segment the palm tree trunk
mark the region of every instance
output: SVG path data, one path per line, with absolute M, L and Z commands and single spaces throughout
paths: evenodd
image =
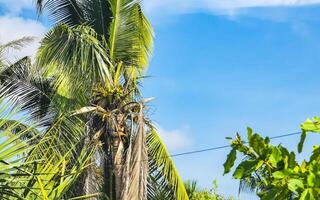
M 95 173 L 94 168 L 93 166 L 89 166 L 85 171 L 83 177 L 84 175 L 83 186 L 83 195 L 88 195 L 99 192 L 98 191 L 99 185 L 97 180 L 97 177 Z M 95 132 L 92 126 L 93 122 L 93 119 L 89 119 L 89 120 L 86 126 L 86 133 L 87 131 L 86 137 L 84 141 L 84 145 L 83 148 L 88 148 L 89 144 L 93 137 L 94 132 Z M 95 158 L 93 156 L 91 159 L 92 164 L 96 163 L 95 162 Z M 88 199 L 90 200 L 95 200 L 98 198 L 93 197 L 91 198 Z
M 105 132 L 105 134 L 103 138 L 103 149 L 104 155 L 103 160 L 104 158 L 103 167 L 104 181 L 104 185 L 103 189 L 105 194 L 106 194 L 108 200 L 116 200 L 116 198 L 114 194 L 114 186 L 113 188 L 114 183 L 113 178 L 114 180 L 113 171 L 113 159 L 111 144 L 111 139 L 109 136 L 108 132 Z
M 117 200 L 120 200 L 123 187 L 123 183 L 122 179 L 123 175 L 123 161 L 122 163 L 123 158 L 123 154 L 124 148 L 122 140 L 118 137 L 117 137 L 115 138 L 114 139 L 114 145 L 113 143 L 114 152 L 116 152 L 114 159 L 114 166 L 115 188 L 115 195 Z
M 122 161 L 124 148 L 123 146 L 123 142 L 118 138 L 113 138 L 111 145 L 112 145 L 110 149 L 110 146 L 104 149 L 104 150 L 106 154 L 104 170 L 105 182 L 105 191 L 107 195 L 110 200 L 120 200 L 123 186 L 122 176 L 123 170 L 123 163 Z
M 132 135 L 130 135 L 128 139 L 128 144 L 127 151 L 125 157 L 126 157 L 124 161 L 123 170 L 123 180 L 122 178 L 123 184 L 123 188 L 121 192 L 121 200 L 125 200 L 128 199 L 128 195 L 130 180 L 130 169 L 131 165 L 130 161 L 132 154 Z
M 88 167 L 88 168 L 85 173 L 84 188 L 84 195 L 88 195 L 96 193 L 96 191 L 94 190 L 98 189 L 95 187 L 97 180 L 95 180 L 96 178 L 95 173 L 92 167 Z M 92 197 L 90 198 L 87 199 L 89 200 L 95 200 L 98 198 Z

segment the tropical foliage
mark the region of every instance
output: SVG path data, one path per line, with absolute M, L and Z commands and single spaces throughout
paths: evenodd
M 63 130 L 61 124 L 69 124 L 73 119 L 61 118 L 59 122 L 53 122 L 50 129 L 43 129 L 41 123 L 37 118 L 26 116 L 32 115 L 41 116 L 38 114 L 39 109 L 32 110 L 28 108 L 37 108 L 32 105 L 37 105 L 40 99 L 35 99 L 35 91 L 30 86 L 39 82 L 35 79 L 29 79 L 28 69 L 31 64 L 30 59 L 24 58 L 12 65 L 6 58 L 11 49 L 19 49 L 26 44 L 33 40 L 29 36 L 0 46 L 0 78 L 1 88 L 0 109 L 0 198 L 3 199 L 63 199 L 67 194 L 71 185 L 75 182 L 87 166 L 91 164 L 90 159 L 96 148 L 97 144 L 94 140 L 89 144 L 89 148 L 76 152 L 80 140 L 63 140 L 60 143 L 54 142 L 60 140 L 62 135 L 75 136 L 79 135 L 85 129 L 77 128 Z M 14 98 L 13 91 L 24 95 L 19 98 Z M 29 99 L 32 104 L 29 104 L 23 99 Z M 28 109 L 30 113 L 24 113 Z M 31 118 L 33 123 L 29 123 Z M 57 149 L 61 150 L 58 154 Z M 80 198 L 78 195 L 73 197 Z M 77 157 L 73 156 L 77 153 Z
M 209 189 L 200 189 L 196 181 L 189 181 L 185 182 L 185 186 L 190 200 L 233 200 L 233 198 L 232 197 L 226 198 L 221 195 L 217 192 L 218 186 L 217 182 L 218 181 L 214 180 L 212 189 L 207 190 Z
M 320 169 L 319 165 L 320 159 L 320 146 L 315 146 L 308 161 L 304 160 L 300 164 L 296 160 L 296 156 L 294 152 L 289 152 L 286 148 L 281 145 L 275 146 L 271 144 L 269 137 L 263 138 L 258 133 L 253 133 L 252 129 L 248 128 L 247 135 L 248 142 L 244 142 L 238 133 L 236 137 L 231 143 L 232 150 L 231 150 L 224 165 L 224 174 L 229 173 L 233 167 L 239 153 L 244 156 L 235 170 L 233 174 L 233 177 L 240 180 L 240 190 L 248 189 L 252 191 L 255 191 L 260 198 L 265 200 L 272 199 L 290 199 L 311 200 L 320 199 Z M 312 120 L 308 120 L 301 125 L 302 130 L 302 139 L 298 146 L 299 151 L 301 151 L 303 142 L 307 133 L 310 132 L 319 132 L 319 118 L 316 117 Z
M 71 159 L 73 153 L 77 144 L 73 144 L 73 147 L 63 154 L 52 154 L 54 147 L 50 145 L 52 140 L 59 137 L 59 132 L 55 130 L 50 131 L 50 135 L 43 132 L 25 123 L 25 119 L 15 119 L 20 115 L 16 108 L 14 111 L 11 106 L 5 101 L 1 101 L 0 114 L 0 181 L 0 199 L 33 199 L 62 199 L 67 193 L 69 188 L 77 179 L 86 167 L 90 164 L 89 159 L 94 151 L 96 144 L 91 144 L 92 149 L 83 150 L 76 159 Z M 36 153 L 41 149 L 42 154 L 50 154 L 42 158 L 37 158 Z
M 56 24 L 47 34 L 41 42 L 41 46 L 37 54 L 36 63 L 32 63 L 30 58 L 26 57 L 11 65 L 2 64 L 1 68 L 0 79 L 1 84 L 0 95 L 8 101 L 12 103 L 13 107 L 20 107 L 23 113 L 27 116 L 25 120 L 28 124 L 34 124 L 37 134 L 41 139 L 50 138 L 48 141 L 36 146 L 27 159 L 41 159 L 53 161 L 61 166 L 54 169 L 45 166 L 44 170 L 52 171 L 62 169 L 63 173 L 68 169 L 72 175 L 76 174 L 73 179 L 62 178 L 67 181 L 68 190 L 63 190 L 63 195 L 57 196 L 49 196 L 57 192 L 43 190 L 49 199 L 72 198 L 76 196 L 91 196 L 95 199 L 154 199 L 157 191 L 153 188 L 166 191 L 169 199 L 188 199 L 187 193 L 170 157 L 153 124 L 147 115 L 149 99 L 144 99 L 141 95 L 139 89 L 143 79 L 152 48 L 153 31 L 141 8 L 140 1 L 128 0 L 36 0 L 39 14 L 47 13 Z M 82 165 L 73 173 L 72 164 L 82 161 L 84 156 L 86 165 Z
M 25 45 L 32 41 L 34 39 L 31 37 L 25 37 L 23 38 L 9 42 L 5 44 L 0 44 L 0 67 L 2 68 L 8 65 L 10 61 L 7 58 L 7 56 L 11 49 L 12 50 L 19 50 Z

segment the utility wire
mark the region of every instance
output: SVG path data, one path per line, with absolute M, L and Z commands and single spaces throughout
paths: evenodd
M 191 151 L 184 152 L 173 154 L 170 155 L 165 157 L 155 159 L 158 160 L 166 159 L 170 158 L 177 157 L 194 154 L 200 153 L 217 150 L 231 147 L 231 145 L 223 145 L 225 146 L 220 146 L 207 148 Z M 299 131 L 301 132 L 296 132 L 285 134 L 275 136 L 271 137 L 268 138 L 271 140 L 281 138 L 288 137 L 301 134 L 303 132 Z M 148 162 L 148 160 L 141 160 L 139 161 L 135 161 L 138 162 Z M 243 143 L 248 143 L 248 141 L 244 141 Z M 122 164 L 115 164 L 118 165 L 124 165 Z
M 271 139 L 275 139 L 280 138 L 287 137 L 300 134 L 303 132 L 299 131 L 301 132 L 296 132 L 282 135 L 277 136 L 269 137 Z
M 185 152 L 175 154 L 171 154 L 171 155 L 167 157 L 178 157 L 180 156 L 193 154 L 205 152 L 210 151 L 219 150 L 217 149 L 222 149 L 230 147 L 230 145 L 223 145 L 225 146 L 221 146 L 208 148 L 197 150 Z
M 217 150 L 221 149 L 228 148 L 231 146 L 229 145 L 226 145 L 222 146 L 214 147 L 202 149 L 192 151 L 184 152 L 175 154 L 171 154 L 170 156 L 167 157 L 177 157 L 187 155 L 200 153 L 204 152 Z M 297 135 L 302 133 L 301 131 L 299 132 L 295 132 L 287 134 L 280 135 L 271 137 L 269 137 L 270 140 L 275 139 L 287 137 Z M 248 143 L 246 140 L 244 143 Z

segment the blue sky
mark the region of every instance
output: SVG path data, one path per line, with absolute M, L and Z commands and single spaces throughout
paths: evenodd
M 227 144 L 225 136 L 232 136 L 238 131 L 244 134 L 248 125 L 261 134 L 271 136 L 299 131 L 299 124 L 307 118 L 319 114 L 320 93 L 318 89 L 320 69 L 320 6 L 317 0 L 236 0 L 232 1 L 200 0 L 174 0 L 170 1 L 151 0 L 145 3 L 145 9 L 155 29 L 155 48 L 148 73 L 151 77 L 144 81 L 143 92 L 146 97 L 157 97 L 152 104 L 151 118 L 155 120 L 164 139 L 171 153 L 176 153 Z M 237 191 L 237 181 L 232 180 L 231 176 L 222 176 L 223 170 L 222 166 L 229 149 L 227 149 L 174 158 L 183 179 L 197 179 L 202 187 L 210 187 L 213 180 L 218 179 L 219 189 L 223 194 L 235 196 Z M 18 0 L 19 4 L 9 0 L 0 0 L 0 41 L 5 42 L 26 35 L 42 36 L 48 29 L 48 22 L 42 19 L 37 20 L 30 0 Z M 272 141 L 276 144 L 281 143 L 295 151 L 299 137 L 290 137 Z M 306 150 L 310 153 L 311 147 L 320 139 L 311 135 L 307 140 Z M 36 43 L 16 55 L 32 54 L 37 47 Z M 257 199 L 252 195 L 244 195 L 242 199 Z M 300 159 L 307 155 L 303 154 Z
M 182 151 L 222 145 L 226 144 L 225 136 L 232 136 L 238 131 L 245 133 L 246 126 L 250 126 L 262 134 L 271 136 L 298 131 L 299 125 L 305 118 L 319 114 L 319 104 L 320 96 L 317 89 L 319 68 L 319 59 L 320 41 L 319 34 L 320 6 L 311 7 L 279 8 L 258 8 L 247 10 L 242 14 L 234 16 L 216 15 L 206 12 L 187 14 L 176 16 L 171 21 L 167 20 L 162 24 L 155 23 L 155 30 L 156 34 L 154 55 L 151 64 L 149 74 L 154 76 L 145 82 L 145 94 L 156 97 L 154 119 L 166 130 L 172 130 L 181 129 L 179 133 L 190 140 L 184 148 L 174 149 L 173 153 Z M 209 186 L 213 179 L 217 177 L 221 190 L 226 194 L 236 194 L 237 182 L 231 180 L 230 176 L 222 177 L 223 170 L 222 165 L 229 150 L 217 151 L 177 158 L 175 160 L 184 178 L 198 179 L 205 186 Z M 288 145 L 293 151 L 299 137 L 292 137 L 274 141 Z

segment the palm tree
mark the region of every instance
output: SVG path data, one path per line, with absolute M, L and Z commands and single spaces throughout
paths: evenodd
M 0 175 L 0 199 L 7 199 L 29 200 L 54 199 L 61 199 L 66 195 L 70 187 L 77 179 L 89 163 L 91 155 L 94 152 L 95 146 L 94 144 L 91 149 L 83 150 L 79 155 L 76 160 L 71 159 L 72 153 L 78 144 L 73 144 L 72 148 L 64 154 L 56 154 L 52 153 L 53 148 L 49 146 L 51 140 L 58 136 L 58 132 L 52 128 L 52 134 L 43 135 L 41 131 L 31 125 L 25 124 L 25 118 L 19 119 L 15 119 L 19 113 L 15 110 L 10 109 L 10 104 L 4 100 L 1 100 L 0 113 Z M 41 159 L 33 155 L 33 151 L 38 151 L 41 147 L 43 154 L 51 154 Z
M 49 103 L 47 98 L 42 92 L 50 93 L 48 80 L 43 80 L 35 74 L 30 75 L 31 63 L 30 58 L 25 57 L 11 65 L 6 56 L 10 49 L 19 49 L 32 40 L 32 37 L 26 37 L 12 41 L 6 44 L 0 45 L 0 81 L 1 85 L 0 114 L 0 199 L 33 199 L 61 199 L 68 195 L 69 188 L 74 184 L 85 169 L 90 163 L 90 159 L 97 146 L 97 140 L 92 140 L 87 149 L 76 151 L 79 145 L 80 140 L 79 136 L 83 135 L 80 121 L 74 118 L 59 117 L 59 120 L 54 121 L 50 120 L 50 129 L 45 129 L 46 126 L 43 113 L 47 111 L 43 106 Z M 68 140 L 61 140 L 62 135 L 67 135 L 73 138 Z M 76 194 L 75 198 L 79 199 L 80 197 Z
M 184 186 L 167 151 L 150 119 L 147 118 L 147 104 L 150 100 L 141 98 L 139 90 L 152 48 L 152 29 L 141 8 L 139 0 L 37 0 L 38 12 L 47 11 L 57 24 L 43 39 L 37 57 L 37 64 L 32 66 L 27 57 L 1 73 L 1 79 L 2 85 L 1 94 L 9 99 L 16 105 L 21 105 L 23 110 L 31 114 L 30 120 L 40 120 L 45 133 L 49 134 L 52 128 L 58 129 L 60 134 L 59 140 L 52 140 L 53 145 L 63 143 L 63 147 L 56 145 L 55 152 L 65 152 L 73 142 L 81 142 L 71 156 L 75 158 L 95 140 L 100 142 L 99 147 L 91 158 L 92 163 L 69 191 L 70 196 L 75 193 L 85 195 L 100 192 L 100 198 L 117 199 L 152 199 L 155 195 L 155 190 L 151 189 L 155 184 L 157 188 L 167 190 L 171 195 L 171 199 L 188 199 Z M 87 131 L 75 135 L 73 131 L 65 131 L 79 128 L 79 126 Z M 36 156 L 47 156 L 39 150 L 32 153 Z M 23 70 L 10 70 L 17 68 Z

